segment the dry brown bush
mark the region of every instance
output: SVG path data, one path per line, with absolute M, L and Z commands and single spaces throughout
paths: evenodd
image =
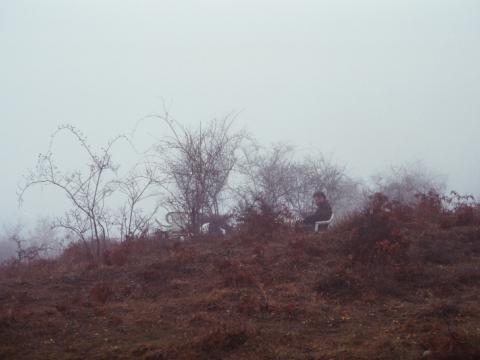
M 89 293 L 90 297 L 92 300 L 101 304 L 105 304 L 109 298 L 113 295 L 113 292 L 112 287 L 105 283 L 98 283 L 92 287 Z
M 383 194 L 377 193 L 372 196 L 364 209 L 351 217 L 339 226 L 339 230 L 345 234 L 347 238 L 343 241 L 344 247 L 344 251 L 352 258 L 352 262 L 359 264 L 372 270 L 377 267 L 382 267 L 396 265 L 406 262 L 406 254 L 410 244 L 410 239 L 406 236 L 404 224 L 411 220 L 411 215 L 410 208 L 403 205 L 397 202 L 391 201 Z
M 237 235 L 244 241 L 249 242 L 261 242 L 270 241 L 281 235 L 283 236 L 291 232 L 292 229 L 289 224 L 292 217 L 288 209 L 276 210 L 260 197 L 252 203 L 241 210 L 237 217 L 238 227 Z

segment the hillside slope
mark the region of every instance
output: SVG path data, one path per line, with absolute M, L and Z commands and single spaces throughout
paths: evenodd
M 408 260 L 364 263 L 356 261 L 355 255 L 342 240 L 347 235 L 342 229 L 318 235 L 278 234 L 269 240 L 235 236 L 224 239 L 197 239 L 181 243 L 160 243 L 154 240 L 140 240 L 112 249 L 99 266 L 77 263 L 68 258 L 18 266 L 3 266 L 0 276 L 0 359 L 335 359 L 480 359 L 480 226 L 465 226 L 446 229 L 435 227 L 412 231 L 409 235 Z

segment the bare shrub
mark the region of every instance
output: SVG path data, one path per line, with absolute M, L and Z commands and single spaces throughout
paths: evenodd
M 147 211 L 139 207 L 147 201 L 159 197 L 160 193 L 158 187 L 162 185 L 164 180 L 156 167 L 148 163 L 143 164 L 138 164 L 133 167 L 124 178 L 115 181 L 119 190 L 126 198 L 125 204 L 121 206 L 116 217 L 115 222 L 119 228 L 120 240 L 131 240 L 142 236 L 146 236 L 153 224 L 154 218 L 157 214 L 161 204 L 158 201 Z
M 416 195 L 420 193 L 427 194 L 431 191 L 437 193 L 441 193 L 445 186 L 441 176 L 435 174 L 424 166 L 421 162 L 397 166 L 393 166 L 388 170 L 377 174 L 372 177 L 373 183 L 372 193 L 378 192 L 382 193 L 391 200 L 406 204 L 411 204 L 416 202 Z
M 286 144 L 278 143 L 267 149 L 257 145 L 244 149 L 244 158 L 240 171 L 243 176 L 243 181 L 237 191 L 237 195 L 245 204 L 255 199 L 261 198 L 276 211 L 287 207 L 298 219 L 314 211 L 312 196 L 315 191 L 322 191 L 326 193 L 331 205 L 335 207 L 335 213 L 339 217 L 357 208 L 363 199 L 360 183 L 354 180 L 348 176 L 344 167 L 335 163 L 320 153 L 303 157 L 299 157 L 294 148 Z
M 198 235 L 202 219 L 212 215 L 220 215 L 225 198 L 229 180 L 232 171 L 236 165 L 238 153 L 240 146 L 246 135 L 243 131 L 237 131 L 233 130 L 234 117 L 228 116 L 220 120 L 216 119 L 212 121 L 205 126 L 201 124 L 196 128 L 187 128 L 173 120 L 166 111 L 165 114 L 157 117 L 165 121 L 171 132 L 171 136 L 162 138 L 155 147 L 157 165 L 167 177 L 167 183 L 165 187 L 168 193 L 166 205 L 169 210 L 186 214 L 188 231 Z
M 272 146 L 271 148 L 265 149 L 255 143 L 250 146 L 243 149 L 243 160 L 239 169 L 244 178 L 242 183 L 236 193 L 244 203 L 248 204 L 253 202 L 257 199 L 261 199 L 266 205 L 274 211 L 278 211 L 287 205 L 287 196 L 291 190 L 291 186 L 294 162 L 294 148 L 285 144 L 280 143 Z
M 10 228 L 5 228 L 5 239 L 9 242 L 14 246 L 15 260 L 18 263 L 29 263 L 38 260 L 47 256 L 50 249 L 51 249 L 50 244 L 45 241 L 37 242 L 32 243 L 32 239 L 28 238 L 22 231 L 24 226 L 20 222 L 14 226 Z
M 106 201 L 113 193 L 117 166 L 113 163 L 111 151 L 112 146 L 120 139 L 125 137 L 119 136 L 108 142 L 106 146 L 96 153 L 89 144 L 85 136 L 77 129 L 70 125 L 62 125 L 52 136 L 52 140 L 48 153 L 39 155 L 36 167 L 25 179 L 25 183 L 21 189 L 18 200 L 22 202 L 26 191 L 33 187 L 41 185 L 53 186 L 64 194 L 72 206 L 63 217 L 59 217 L 55 222 L 56 226 L 74 234 L 84 243 L 91 259 L 95 258 L 100 259 L 101 247 L 108 235 L 110 222 L 108 218 L 108 211 L 105 205 Z M 65 132 L 72 136 L 88 158 L 87 168 L 83 171 L 79 169 L 71 171 L 66 170 L 62 171 L 55 163 L 52 147 L 55 139 L 61 132 Z M 95 240 L 90 244 L 89 239 Z M 94 245 L 93 252 L 90 245 Z
M 296 162 L 292 168 L 292 177 L 294 180 L 286 196 L 288 207 L 295 213 L 303 217 L 312 212 L 314 208 L 312 200 L 312 194 L 316 191 L 322 191 L 327 195 L 329 203 L 335 210 L 336 217 L 340 218 L 357 208 L 363 202 L 363 195 L 361 189 L 360 182 L 348 176 L 345 167 L 335 163 L 330 159 L 321 154 L 321 153 L 307 156 Z

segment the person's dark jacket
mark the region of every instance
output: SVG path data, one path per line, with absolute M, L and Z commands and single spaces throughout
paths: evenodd
M 330 205 L 327 201 L 323 201 L 317 208 L 314 214 L 311 215 L 304 218 L 304 224 L 313 225 L 318 221 L 325 221 L 330 220 L 330 219 L 332 215 L 332 210 Z

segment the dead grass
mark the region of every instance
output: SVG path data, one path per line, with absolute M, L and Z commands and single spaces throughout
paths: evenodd
M 165 242 L 158 244 L 145 239 L 110 248 L 102 263 L 94 266 L 70 254 L 52 262 L 6 265 L 0 268 L 0 358 L 25 359 L 297 359 L 410 359 L 480 359 L 479 309 L 480 287 L 480 257 L 478 252 L 480 228 L 475 225 L 442 228 L 439 216 L 426 224 L 411 224 L 407 217 L 396 216 L 392 221 L 380 212 L 386 231 L 377 233 L 390 236 L 390 244 L 406 240 L 407 247 L 399 251 L 377 246 L 383 235 L 368 243 L 374 248 L 347 246 L 366 237 L 354 237 L 351 232 L 356 222 L 368 234 L 368 227 L 378 223 L 363 217 L 322 235 L 294 234 L 270 234 L 268 238 L 257 242 L 251 237 L 246 241 L 237 235 L 224 239 L 199 238 L 183 243 Z M 394 229 L 403 224 L 402 233 Z

